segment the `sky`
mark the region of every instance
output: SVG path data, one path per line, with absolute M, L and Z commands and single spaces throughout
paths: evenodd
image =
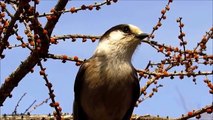
M 118 3 L 107 6 L 103 6 L 99 11 L 93 10 L 80 11 L 76 14 L 67 13 L 63 14 L 56 26 L 52 34 L 53 35 L 79 34 L 94 35 L 101 35 L 110 28 L 118 24 L 132 24 L 137 26 L 147 33 L 151 32 L 153 27 L 157 22 L 161 14 L 160 12 L 168 2 L 165 0 L 120 0 Z M 148 114 L 155 115 L 175 117 L 178 117 L 189 111 L 199 109 L 207 105 L 212 103 L 212 95 L 209 94 L 209 89 L 203 81 L 204 77 L 197 77 L 197 86 L 192 82 L 192 78 L 186 78 L 182 80 L 175 78 L 174 80 L 166 79 L 160 80 L 160 84 L 165 85 L 151 98 L 146 100 L 137 107 L 134 111 L 135 114 L 144 115 Z M 185 38 L 188 42 L 187 49 L 193 49 L 203 36 L 213 25 L 213 8 L 211 0 L 175 0 L 170 6 L 170 11 L 166 13 L 167 19 L 162 22 L 162 27 L 157 31 L 156 31 L 154 40 L 168 45 L 179 46 L 178 36 L 179 32 L 178 24 L 176 22 L 177 18 L 182 17 L 185 25 L 183 30 L 186 34 Z M 65 64 L 58 60 L 50 59 L 43 63 L 43 66 L 47 68 L 48 77 L 52 84 L 56 95 L 55 100 L 59 101 L 64 113 L 72 113 L 72 105 L 74 93 L 73 89 L 75 77 L 79 68 L 74 62 L 66 62 Z M 19 105 L 17 112 L 20 113 L 24 112 L 35 99 L 37 105 L 48 97 L 48 91 L 42 78 L 39 74 L 39 69 L 36 65 L 34 73 L 29 73 L 26 76 L 12 92 L 13 98 L 7 98 L 2 108 L 1 106 L 1 114 L 5 113 L 10 114 L 12 113 L 18 101 L 23 94 L 27 93 Z M 82 43 L 80 39 L 75 42 L 71 42 L 70 40 L 60 41 L 59 44 L 50 46 L 49 53 L 61 55 L 76 56 L 83 59 L 88 59 L 93 53 L 98 43 L 98 42 L 93 43 L 89 41 Z M 0 61 L 0 74 L 1 84 L 3 83 L 5 78 L 13 71 L 14 71 L 21 62 L 26 59 L 30 52 L 27 49 L 16 48 L 9 50 L 5 50 L 6 57 Z M 154 48 L 142 42 L 134 54 L 132 62 L 135 68 L 144 69 L 149 61 L 159 62 L 163 57 L 163 55 L 158 53 Z M 39 13 L 49 12 L 52 7 L 58 2 L 56 1 L 44 0 L 40 0 L 40 4 L 37 7 Z M 32 114 L 46 114 L 54 112 L 53 108 L 49 107 L 50 100 L 49 103 L 41 106 L 32 112 Z M 81 1 L 73 0 L 67 4 L 66 9 L 69 9 L 74 6 L 79 7 L 83 4 L 89 5 L 97 1 L 93 1 L 85 0 Z M 207 48 L 207 52 L 212 55 L 212 40 L 209 41 Z M 202 71 L 212 71 L 212 66 L 201 66 Z M 11 44 L 18 44 L 18 43 L 13 36 L 9 40 Z M 19 33 L 23 36 L 24 26 L 20 25 Z M 44 26 L 46 22 L 46 18 L 40 18 Z M 143 86 L 146 80 L 142 78 L 141 86 Z M 212 81 L 212 76 L 207 77 Z M 153 85 L 150 89 L 154 87 Z

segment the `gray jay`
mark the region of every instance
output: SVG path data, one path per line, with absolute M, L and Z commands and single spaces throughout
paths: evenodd
M 81 66 L 77 74 L 74 86 L 74 99 L 73 110 L 74 120 L 130 120 L 135 104 L 139 97 L 140 93 L 139 81 L 138 78 L 137 73 L 132 64 L 131 61 L 132 56 L 135 50 L 144 38 L 148 37 L 148 34 L 144 33 L 137 27 L 133 25 L 127 24 L 121 24 L 111 28 L 103 34 L 95 51 L 93 56 L 84 62 Z

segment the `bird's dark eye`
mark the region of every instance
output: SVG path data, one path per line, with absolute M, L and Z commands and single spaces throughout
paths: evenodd
M 127 26 L 126 25 L 123 29 L 124 34 L 125 33 L 129 33 L 130 31 L 129 27 Z

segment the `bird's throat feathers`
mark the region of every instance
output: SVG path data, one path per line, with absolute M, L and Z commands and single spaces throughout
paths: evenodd
M 123 45 L 106 45 L 106 43 L 102 43 L 105 42 L 109 42 L 108 41 L 103 41 L 103 42 L 99 43 L 99 44 L 96 50 L 95 51 L 94 56 L 99 57 L 107 57 L 107 59 L 115 59 L 123 61 L 124 59 L 124 61 L 128 61 L 131 62 L 132 56 L 136 48 L 136 46 L 132 46 L 130 47 Z M 107 43 L 109 44 L 111 43 Z

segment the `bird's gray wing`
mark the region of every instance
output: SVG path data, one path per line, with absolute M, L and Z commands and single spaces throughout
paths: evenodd
M 134 69 L 131 76 L 133 76 L 129 79 L 133 79 L 134 83 L 133 81 L 132 88 L 133 89 L 132 100 L 133 100 L 131 106 L 126 113 L 123 119 L 121 120 L 130 120 L 131 116 L 137 101 L 140 95 L 140 88 L 139 81 L 136 70 L 133 68 Z
M 86 116 L 85 112 L 84 112 L 80 103 L 80 97 L 82 86 L 83 81 L 84 83 L 85 76 L 84 74 L 87 68 L 86 62 L 84 63 L 83 63 L 79 69 L 78 73 L 77 74 L 74 85 L 74 97 L 73 110 L 73 114 L 74 120 L 85 120 L 87 119 Z

